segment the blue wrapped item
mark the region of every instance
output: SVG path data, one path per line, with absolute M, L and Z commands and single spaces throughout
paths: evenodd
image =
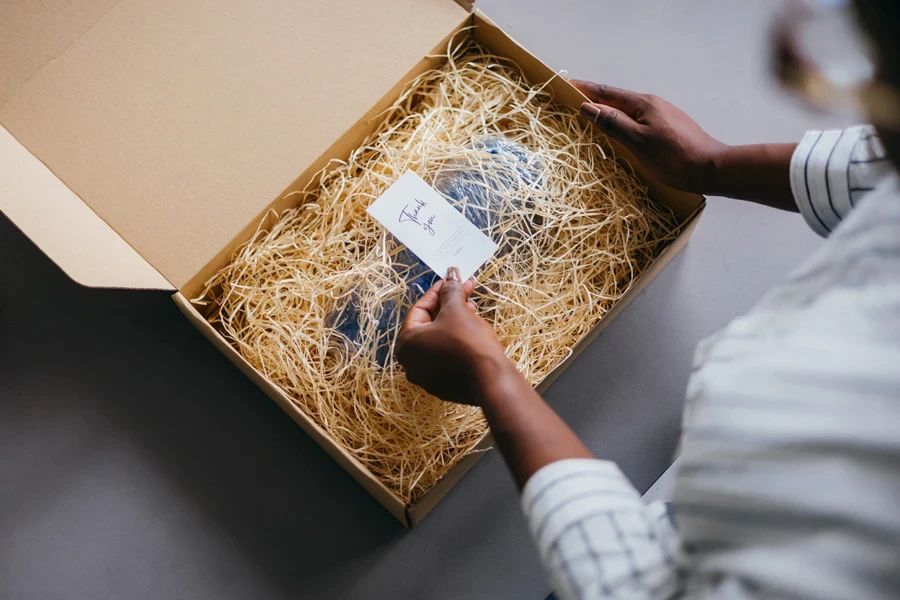
M 436 177 L 432 186 L 471 222 L 500 245 L 499 254 L 507 253 L 515 241 L 510 234 L 499 240 L 498 230 L 510 219 L 522 219 L 521 230 L 528 231 L 532 226 L 522 215 L 521 199 L 527 195 L 519 193 L 523 188 L 536 189 L 540 187 L 542 166 L 535 156 L 522 145 L 498 136 L 482 138 L 473 148 L 491 156 L 489 161 L 482 158 L 481 167 L 492 171 L 490 178 L 484 178 L 482 170 L 458 161 L 445 166 Z M 390 298 L 384 300 L 380 307 L 375 344 L 375 359 L 382 367 L 388 362 L 391 343 L 398 323 L 404 318 L 406 309 L 440 277 L 403 245 L 392 260 L 393 269 L 407 282 L 408 291 L 404 303 Z M 326 316 L 326 323 L 355 348 L 360 349 L 360 333 L 366 324 L 362 323 L 358 295 L 352 292 L 342 304 Z

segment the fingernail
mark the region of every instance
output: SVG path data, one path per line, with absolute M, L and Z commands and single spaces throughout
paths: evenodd
M 446 280 L 449 281 L 459 282 L 461 277 L 458 268 L 454 267 L 450 267 L 447 273 Z
M 593 104 L 589 103 L 583 103 L 580 108 L 580 112 L 582 116 L 592 122 L 596 123 L 601 114 L 601 112 L 599 108 Z

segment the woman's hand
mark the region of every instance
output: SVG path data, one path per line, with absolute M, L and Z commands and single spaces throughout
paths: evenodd
M 798 211 L 790 186 L 790 162 L 797 144 L 763 144 L 730 146 L 718 141 L 705 132 L 693 119 L 673 105 L 657 97 L 589 82 L 572 80 L 572 84 L 590 99 L 580 107 L 582 116 L 628 148 L 658 181 L 679 190 L 708 195 L 718 195 L 747 200 L 789 211 Z
M 440 399 L 481 406 L 495 440 L 520 487 L 540 468 L 555 461 L 571 458 L 591 458 L 591 454 L 570 429 L 540 397 L 517 370 L 489 325 L 475 314 L 475 304 L 468 300 L 475 282 L 461 283 L 458 270 L 452 268 L 445 279 L 436 283 L 410 310 L 397 338 L 396 352 L 399 362 L 405 367 L 408 379 Z
M 571 80 L 572 84 L 591 100 L 581 106 L 581 114 L 608 135 L 621 143 L 634 153 L 636 158 L 649 169 L 653 176 L 662 183 L 680 190 L 698 193 L 707 193 L 705 182 L 717 159 L 728 147 L 713 138 L 685 113 L 661 98 L 585 81 Z
M 477 315 L 475 303 L 469 299 L 474 287 L 474 281 L 460 282 L 458 269 L 451 268 L 444 280 L 439 281 L 426 292 L 409 311 L 397 338 L 395 350 L 398 361 L 405 367 L 408 380 L 441 399 L 466 404 L 480 405 L 489 380 L 500 372 L 516 371 L 514 365 L 506 356 L 503 348 L 490 325 Z

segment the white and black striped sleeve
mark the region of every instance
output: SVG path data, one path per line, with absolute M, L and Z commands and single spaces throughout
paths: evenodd
M 663 503 L 645 504 L 638 493 L 613 462 L 598 460 L 572 459 L 560 461 L 546 466 L 533 475 L 523 490 L 522 504 L 532 534 L 557 596 L 562 599 L 604 599 L 608 598 L 659 599 L 672 597 L 683 584 L 683 572 L 679 569 L 680 541 Z
M 842 130 L 814 131 L 808 132 L 800 142 L 792 158 L 790 173 L 792 191 L 799 210 L 813 230 L 823 237 L 827 237 L 862 198 L 868 192 L 874 189 L 879 181 L 892 172 L 893 168 L 886 156 L 885 149 L 872 126 L 858 126 Z

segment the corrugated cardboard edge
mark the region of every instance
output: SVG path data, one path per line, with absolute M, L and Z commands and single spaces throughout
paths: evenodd
M 569 357 L 553 370 L 536 388 L 539 393 L 547 389 L 580 354 L 591 344 L 605 327 L 609 325 L 616 316 L 622 312 L 625 308 L 674 258 L 687 244 L 695 229 L 706 206 L 705 200 L 682 227 L 678 237 L 664 249 L 652 264 L 642 273 L 631 287 L 602 318 L 596 326 L 583 337 L 573 349 Z
M 494 441 L 489 431 L 482 439 L 472 452 L 467 455 L 459 462 L 436 484 L 412 505 L 406 507 L 406 518 L 410 528 L 416 527 L 424 518 L 483 456 L 492 448 Z
M 576 345 L 569 356 L 535 387 L 536 391 L 541 394 L 549 388 L 555 381 L 598 336 L 612 321 L 673 259 L 687 244 L 706 206 L 705 201 L 685 223 L 678 237 L 660 254 L 649 268 L 642 273 L 632 286 L 616 303 L 613 307 Z M 479 444 L 474 452 L 468 455 L 461 461 L 442 479 L 414 504 L 406 509 L 407 517 L 410 527 L 415 527 L 480 459 L 494 443 L 489 433 Z
M 90 287 L 172 290 L 176 289 L 115 231 L 57 177 L 50 169 L 27 149 L 4 127 L 0 126 L 0 209 L 22 231 L 63 271 L 77 283 Z
M 360 462 L 347 451 L 338 445 L 277 386 L 251 365 L 230 345 L 181 293 L 175 293 L 172 298 L 192 324 L 286 413 L 321 447 L 396 518 L 404 525 L 409 526 L 406 515 L 404 504 Z

